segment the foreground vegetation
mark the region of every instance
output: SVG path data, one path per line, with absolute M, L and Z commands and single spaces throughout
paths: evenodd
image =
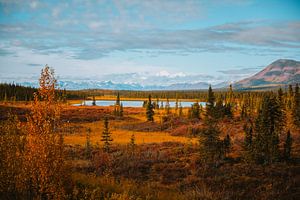
M 1 119 L 0 158 L 0 199 L 7 199 L 300 199 L 300 97 L 298 84 L 287 91 L 265 92 L 234 92 L 231 87 L 226 91 L 214 93 L 212 89 L 194 99 L 207 102 L 205 109 L 195 102 L 190 108 L 181 108 L 179 100 L 173 109 L 167 104 L 162 106 L 157 98 L 183 98 L 173 93 L 164 93 L 165 96 L 156 96 L 148 93 L 144 108 L 123 108 L 120 99 L 121 93 L 117 94 L 115 106 L 108 107 L 90 106 L 73 107 L 66 104 L 65 92 L 58 93 L 55 89 L 56 80 L 52 71 L 47 67 L 41 72 L 40 87 L 30 104 L 14 102 L 6 98 L 0 106 Z

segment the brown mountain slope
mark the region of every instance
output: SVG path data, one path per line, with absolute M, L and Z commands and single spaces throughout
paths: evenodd
M 298 61 L 291 60 L 285 59 L 280 59 L 268 65 L 265 69 L 264 69 L 256 74 L 248 78 L 242 80 L 235 83 L 235 87 L 243 87 L 241 88 L 250 87 L 256 87 L 272 85 L 276 85 L 289 84 L 300 83 L 300 62 Z

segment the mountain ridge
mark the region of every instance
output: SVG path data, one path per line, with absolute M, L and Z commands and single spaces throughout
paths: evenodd
M 300 62 L 298 61 L 293 60 L 289 59 L 278 59 L 267 66 L 262 70 L 250 77 L 241 80 L 234 83 L 235 88 L 243 88 L 273 85 L 276 84 L 281 85 L 294 84 L 300 82 Z

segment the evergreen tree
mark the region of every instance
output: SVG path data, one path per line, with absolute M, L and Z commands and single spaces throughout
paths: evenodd
M 119 91 L 117 94 L 116 101 L 115 105 L 118 106 L 120 106 L 120 96 Z
M 254 156 L 257 161 L 261 163 L 271 163 L 278 160 L 279 156 L 279 135 L 283 128 L 283 115 L 278 102 L 274 95 L 270 94 L 265 96 L 262 103 L 262 107 L 259 113 L 255 123 L 255 139 L 253 140 L 254 148 Z
M 228 103 L 229 104 L 224 105 L 224 115 L 230 118 L 232 118 L 233 117 L 232 104 Z
M 200 117 L 200 108 L 198 102 L 197 102 L 193 104 L 192 103 L 191 110 L 191 116 L 189 116 L 193 119 L 199 119 Z
M 293 114 L 294 124 L 299 127 L 300 127 L 300 99 L 299 86 L 300 85 L 296 84 L 295 89 L 293 101 Z
M 225 156 L 229 154 L 230 153 L 231 145 L 231 139 L 229 135 L 227 134 L 223 141 L 224 149 L 224 154 Z
M 200 156 L 203 161 L 207 164 L 211 164 L 215 163 L 219 161 L 223 155 L 224 151 L 222 149 L 223 145 L 221 140 L 219 139 L 220 131 L 217 126 L 216 123 L 208 123 L 206 128 L 202 129 L 199 136 L 200 152 Z
M 222 98 L 218 98 L 218 99 L 215 106 L 214 111 L 214 116 L 216 119 L 220 119 L 224 117 L 225 112 L 223 111 L 225 111 L 223 103 L 223 99 Z
M 153 105 L 151 101 L 151 95 L 149 95 L 146 109 L 146 113 L 147 121 L 154 121 L 153 115 L 154 117 Z
M 93 96 L 92 105 L 95 106 L 96 106 L 96 103 L 95 96 Z
M 183 115 L 183 110 L 181 102 L 179 102 L 179 117 L 182 117 Z
M 103 148 L 104 151 L 108 153 L 110 152 L 111 141 L 112 143 L 113 139 L 111 138 L 111 134 L 109 130 L 109 124 L 108 119 L 109 118 L 105 117 L 104 122 L 104 129 L 102 133 L 102 137 L 101 141 L 104 143 Z
M 286 106 L 285 108 L 284 94 L 281 88 L 279 88 L 277 93 L 277 97 L 280 108 L 284 113 L 285 115 Z
M 292 85 L 289 85 L 288 92 L 287 106 L 288 110 L 291 110 L 293 106 L 293 102 L 294 94 Z
M 119 92 L 117 93 L 116 102 L 114 106 L 114 114 L 115 116 L 119 116 L 122 117 L 123 115 L 123 105 L 120 101 L 120 97 Z
M 178 105 L 179 107 L 178 102 L 178 98 L 176 93 L 175 109 L 175 113 L 177 116 L 178 112 L 177 114 L 178 110 Z
M 288 161 L 289 159 L 290 161 L 292 146 L 292 138 L 290 132 L 290 130 L 288 130 L 286 138 L 284 145 L 284 149 L 283 156 L 284 160 Z
M 232 85 L 233 84 L 230 84 L 229 89 L 228 96 L 228 100 L 227 104 L 229 104 L 233 105 L 234 103 L 234 98 L 233 100 L 234 96 L 233 90 Z
M 278 100 L 281 104 L 285 103 L 283 101 L 283 92 L 281 88 L 279 88 L 277 93 L 278 99 Z
M 213 92 L 210 84 L 208 91 L 208 97 L 206 105 L 206 116 L 207 120 L 213 120 L 215 117 L 215 99 L 214 92 Z
M 250 151 L 251 150 L 253 135 L 253 128 L 251 124 L 249 127 L 245 124 L 243 129 L 245 133 L 244 145 L 244 149 L 247 151 Z
M 250 161 L 253 160 L 253 144 L 252 146 L 253 142 L 253 129 L 252 124 L 250 121 L 250 125 L 246 124 L 244 125 L 243 129 L 245 133 L 244 142 L 243 147 L 245 155 L 244 155 L 246 160 Z

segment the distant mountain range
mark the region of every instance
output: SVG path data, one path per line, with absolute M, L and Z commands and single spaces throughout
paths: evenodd
M 96 77 L 73 79 L 63 78 L 59 80 L 59 87 L 68 89 L 69 90 L 94 89 L 128 90 L 192 90 L 207 89 L 212 82 L 211 86 L 215 89 L 227 88 L 230 83 L 230 81 L 215 80 L 213 76 L 205 75 L 168 74 L 167 71 L 159 74 L 148 76 L 141 75 L 136 73 L 107 75 L 99 79 Z M 234 89 L 263 89 L 281 86 L 288 84 L 300 83 L 300 63 L 299 61 L 284 59 L 279 59 L 266 67 L 261 71 L 252 76 L 233 83 Z M 25 86 L 39 87 L 38 86 L 37 78 L 32 78 L 25 80 L 19 79 L 18 83 Z M 148 83 L 155 83 L 153 84 L 146 84 Z
M 300 62 L 298 61 L 286 59 L 279 59 L 267 66 L 261 71 L 248 78 L 233 83 L 234 87 L 238 89 L 253 88 L 267 88 L 280 86 L 290 84 L 300 83 Z M 87 81 L 81 80 L 80 82 L 72 81 L 60 81 L 61 88 L 78 89 L 94 88 L 101 89 L 126 90 L 188 90 L 207 89 L 210 85 L 208 82 L 202 81 L 191 83 L 187 81 L 181 83 L 177 83 L 166 85 L 156 84 L 158 85 L 144 85 L 136 83 L 115 83 L 111 81 Z M 221 82 L 217 84 L 211 84 L 214 89 L 227 87 L 231 83 L 228 81 L 226 82 Z
M 66 88 L 76 90 L 91 88 L 96 89 L 101 89 L 122 90 L 191 90 L 206 89 L 209 87 L 209 83 L 204 82 L 190 83 L 178 83 L 165 86 L 153 85 L 148 85 L 144 86 L 140 84 L 132 83 L 114 83 L 111 81 L 79 81 L 81 82 L 75 81 L 59 81 L 59 84 L 60 88 Z M 214 84 L 211 86 L 214 88 L 222 88 L 229 85 L 228 84 L 227 82 L 220 82 L 222 83 Z M 26 84 L 24 85 L 28 85 L 32 86 L 31 84 Z
M 284 59 L 279 59 L 269 65 L 261 71 L 254 75 L 250 77 L 234 83 L 234 87 L 237 88 L 245 88 L 266 87 L 270 87 L 282 85 L 300 83 L 300 63 L 299 61 Z

